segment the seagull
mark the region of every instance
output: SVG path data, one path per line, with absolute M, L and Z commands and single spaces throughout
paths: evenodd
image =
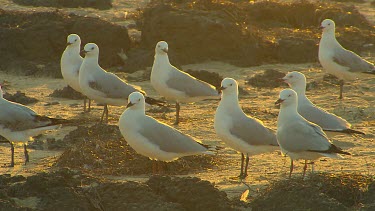
M 178 130 L 167 125 L 145 114 L 145 99 L 142 93 L 138 92 L 134 92 L 129 95 L 127 107 L 120 117 L 118 125 L 121 133 L 127 142 L 136 152 L 153 160 L 170 162 L 184 156 L 200 154 L 213 154 L 213 152 L 209 151 L 209 146 L 202 144 L 192 137 L 184 134 Z M 153 169 L 155 169 L 155 161 L 153 164 Z
M 329 132 L 339 133 L 354 134 L 360 134 L 365 135 L 363 132 L 351 129 L 351 124 L 344 119 L 334 114 L 330 113 L 323 109 L 315 105 L 307 98 L 305 94 L 306 86 L 306 78 L 304 74 L 300 72 L 294 71 L 289 73 L 281 79 L 285 82 L 297 93 L 298 97 L 298 113 L 302 116 L 307 120 L 320 126 L 324 131 Z
M 274 104 L 281 104 L 277 122 L 277 130 L 276 134 L 279 145 L 283 154 L 289 156 L 291 159 L 291 163 L 289 176 L 290 178 L 293 170 L 293 160 L 304 159 L 305 163 L 303 174 L 304 178 L 307 166 L 307 160 L 315 160 L 321 157 L 338 158 L 343 158 L 340 154 L 350 155 L 350 153 L 344 151 L 331 143 L 321 127 L 307 120 L 300 115 L 297 110 L 298 102 L 298 97 L 296 92 L 291 89 L 285 89 L 280 92 L 280 97 Z
M 168 45 L 166 41 L 161 41 L 156 44 L 155 50 L 155 56 L 150 78 L 152 86 L 159 94 L 163 96 L 168 100 L 175 101 L 176 103 L 176 119 L 175 123 L 177 125 L 179 121 L 180 102 L 188 103 L 195 102 L 202 100 L 209 99 L 220 99 L 220 96 L 216 90 L 215 87 L 188 74 L 182 71 L 170 64 L 168 56 Z
M 80 37 L 76 34 L 70 34 L 67 38 L 67 46 L 62 55 L 61 60 L 60 67 L 61 65 L 61 72 L 64 79 L 66 83 L 76 91 L 81 93 L 81 89 L 79 85 L 79 70 L 81 65 L 83 61 L 83 59 L 80 55 L 80 49 L 81 41 Z M 87 112 L 90 112 L 91 108 L 91 101 L 92 100 L 88 99 L 88 105 Z M 84 103 L 84 112 L 86 112 L 86 100 L 87 98 L 85 96 Z
M 344 48 L 340 44 L 336 39 L 335 34 L 335 22 L 330 19 L 326 19 L 321 23 L 321 27 L 323 31 L 319 46 L 319 60 L 321 64 L 326 72 L 336 76 L 340 79 L 340 94 L 339 99 L 342 99 L 343 86 L 345 80 L 354 80 L 360 76 L 359 72 L 360 73 L 364 73 L 375 74 L 375 65 L 365 60 L 359 56 L 355 53 Z
M 279 149 L 279 148 L 275 134 L 272 130 L 264 126 L 260 120 L 246 115 L 241 108 L 238 101 L 238 85 L 235 79 L 229 78 L 224 78 L 221 83 L 222 98 L 215 113 L 214 126 L 216 133 L 224 142 L 237 151 L 241 152 L 241 172 L 239 176 L 240 180 L 246 178 L 249 159 L 249 155 L 255 155 L 270 152 Z M 246 154 L 246 163 L 244 169 L 244 162 L 245 158 L 244 154 Z
M 89 43 L 84 46 L 85 57 L 80 69 L 79 80 L 80 87 L 83 94 L 96 101 L 100 103 L 104 104 L 104 108 L 103 113 L 101 117 L 101 123 L 106 115 L 106 122 L 108 122 L 108 106 L 106 105 L 122 106 L 127 104 L 127 98 L 132 92 L 137 91 L 144 93 L 140 88 L 133 85 L 127 83 L 114 74 L 107 71 L 100 67 L 98 63 L 99 55 L 99 47 L 94 43 Z M 163 102 L 146 96 L 146 102 L 149 104 L 163 105 Z
M 13 102 L 7 100 L 3 98 L 3 92 L 0 86 L 0 135 L 7 139 L 11 147 L 11 162 L 10 167 L 14 167 L 14 142 L 23 143 L 25 160 L 25 165 L 29 161 L 29 157 L 26 145 L 28 141 L 32 140 L 32 137 L 40 134 L 44 132 L 44 131 L 56 129 L 61 126 L 61 124 L 69 122 L 67 120 L 61 119 L 57 119 L 39 115 L 31 109 L 23 105 Z

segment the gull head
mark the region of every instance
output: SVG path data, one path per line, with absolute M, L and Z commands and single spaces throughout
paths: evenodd
M 80 37 L 76 34 L 70 34 L 67 38 L 67 46 L 79 46 L 81 45 L 81 41 Z
M 158 54 L 159 54 L 163 55 L 168 53 L 168 46 L 167 42 L 163 41 L 159 41 L 156 45 L 155 49 L 155 53 Z
M 324 32 L 331 31 L 333 30 L 334 32 L 335 26 L 335 22 L 333 20 L 329 19 L 324 19 L 326 20 L 323 20 L 320 27 L 323 31 Z
M 279 99 L 274 103 L 277 105 L 286 106 L 290 105 L 298 103 L 297 102 L 297 94 L 294 90 L 290 89 L 285 89 L 280 92 Z
M 85 48 L 81 51 L 87 56 L 98 56 L 99 52 L 99 47 L 94 43 L 88 43 L 83 47 Z
M 133 92 L 129 95 L 128 99 L 128 103 L 126 107 L 127 108 L 134 109 L 142 107 L 144 107 L 145 103 L 145 99 L 143 94 L 139 92 Z
M 305 89 L 306 83 L 306 78 L 303 73 L 296 71 L 292 71 L 294 72 L 289 72 L 286 76 L 281 79 L 286 83 L 293 89 L 297 88 L 301 88 Z
M 238 84 L 236 80 L 232 78 L 224 78 L 221 83 L 221 87 L 218 89 L 224 94 L 222 95 L 231 94 L 237 94 L 238 92 Z

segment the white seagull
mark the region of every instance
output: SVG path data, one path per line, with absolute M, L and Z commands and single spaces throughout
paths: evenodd
M 83 59 L 80 55 L 80 51 L 81 41 L 80 37 L 76 34 L 70 34 L 67 38 L 67 46 L 62 55 L 60 64 L 61 68 L 61 71 L 63 78 L 68 85 L 76 91 L 81 93 L 81 89 L 79 85 L 79 70 L 81 65 L 83 61 Z M 89 112 L 91 108 L 91 101 L 89 98 L 88 103 L 87 113 L 88 112 Z M 84 112 L 86 112 L 86 100 L 87 98 L 85 96 L 84 103 Z
M 323 109 L 315 105 L 307 98 L 305 94 L 306 88 L 306 78 L 304 74 L 300 72 L 295 71 L 288 73 L 285 77 L 281 78 L 297 93 L 298 97 L 298 113 L 302 116 L 309 121 L 318 125 L 326 132 L 342 133 L 351 134 L 360 134 L 364 135 L 363 132 L 351 129 L 351 124 L 344 119 L 334 114 L 330 113 Z
M 25 160 L 25 165 L 29 161 L 29 157 L 26 145 L 28 141 L 32 140 L 32 137 L 40 134 L 45 131 L 50 130 L 57 129 L 60 125 L 64 123 L 68 123 L 68 120 L 50 118 L 45 116 L 38 115 L 35 111 L 23 105 L 13 102 L 7 100 L 3 98 L 3 92 L 0 86 L 0 135 L 9 141 L 11 148 L 11 162 L 10 167 L 14 167 L 14 143 L 23 143 Z
M 353 80 L 357 79 L 361 75 L 358 73 L 366 73 L 375 74 L 375 65 L 363 59 L 355 53 L 351 51 L 346 49 L 336 40 L 335 33 L 335 22 L 330 19 L 326 19 L 321 23 L 321 27 L 323 31 L 319 46 L 319 60 L 321 64 L 326 72 L 336 76 L 340 79 L 340 94 L 339 98 L 342 99 L 343 86 L 345 80 Z
M 208 146 L 204 145 L 188 135 L 183 134 L 178 130 L 167 125 L 145 114 L 145 97 L 139 92 L 134 92 L 129 95 L 127 108 L 120 117 L 118 125 L 121 133 L 127 142 L 136 152 L 153 160 L 165 161 L 167 162 L 172 161 L 184 156 L 200 154 L 212 154 L 214 153 L 208 150 Z
M 114 74 L 107 71 L 100 67 L 98 62 L 99 56 L 99 47 L 94 43 L 89 43 L 84 46 L 85 57 L 80 69 L 79 80 L 80 87 L 83 94 L 96 101 L 100 103 L 104 104 L 104 108 L 103 113 L 101 117 L 101 123 L 106 115 L 106 122 L 108 122 L 108 105 L 121 106 L 125 106 L 127 103 L 127 99 L 130 94 L 135 91 L 139 91 L 145 93 L 140 88 L 133 85 L 127 83 Z M 146 102 L 149 104 L 156 104 L 161 105 L 163 102 L 153 99 L 149 97 L 146 97 Z
M 176 119 L 175 124 L 179 124 L 179 120 L 180 102 L 187 103 L 195 102 L 206 99 L 219 99 L 220 97 L 214 86 L 213 86 L 190 75 L 178 69 L 170 64 L 168 56 L 168 45 L 165 41 L 161 41 L 156 44 L 155 50 L 155 56 L 150 78 L 152 86 L 159 94 L 163 96 L 167 99 L 176 102 Z
M 290 157 L 291 161 L 290 172 L 289 176 L 290 178 L 293 170 L 293 160 L 304 159 L 305 163 L 303 174 L 304 177 L 307 166 L 306 160 L 315 160 L 321 157 L 339 158 L 343 158 L 340 154 L 350 155 L 350 153 L 344 151 L 331 143 L 321 127 L 313 123 L 308 121 L 299 114 L 297 110 L 298 100 L 297 93 L 291 89 L 285 89 L 280 92 L 280 96 L 276 103 L 281 105 L 277 122 L 277 131 L 276 136 L 281 149 L 282 153 Z
M 249 156 L 273 151 L 279 149 L 275 134 L 272 130 L 264 126 L 260 120 L 246 115 L 241 108 L 238 101 L 238 85 L 235 79 L 229 78 L 224 78 L 221 84 L 222 98 L 215 113 L 214 126 L 216 133 L 226 144 L 235 150 L 241 152 L 241 172 L 239 176 L 242 179 L 246 177 L 249 160 Z M 246 154 L 246 163 L 244 169 L 244 161 L 245 157 L 244 154 Z

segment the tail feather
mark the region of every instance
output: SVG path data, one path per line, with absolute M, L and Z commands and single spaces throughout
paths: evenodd
M 324 150 L 308 150 L 308 151 L 321 153 L 328 154 L 336 153 L 339 154 L 352 155 L 348 152 L 343 151 L 340 147 L 338 147 L 333 144 L 330 144 L 332 145 L 328 148 L 330 149 Z
M 167 102 L 159 100 L 149 97 L 146 96 L 145 98 L 145 102 L 151 105 L 153 105 L 164 106 L 166 103 Z
M 209 151 L 206 152 L 215 152 L 215 153 L 220 150 L 224 149 L 224 147 L 212 145 L 202 144 L 204 143 L 196 142 L 199 144 L 204 147 Z
M 40 125 L 40 127 L 52 126 L 57 125 L 66 124 L 70 124 L 74 122 L 71 120 L 55 118 L 49 118 L 51 117 L 37 115 L 36 117 L 35 115 L 35 120 L 33 121 L 42 122 L 47 122 L 47 124 Z
M 351 129 L 338 130 L 328 129 L 324 129 L 324 131 L 332 132 L 336 132 L 350 134 L 357 134 L 366 135 L 366 134 L 360 131 Z

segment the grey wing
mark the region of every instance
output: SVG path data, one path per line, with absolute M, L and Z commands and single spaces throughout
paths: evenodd
M 173 89 L 177 90 L 186 94 L 187 96 L 192 97 L 216 96 L 219 96 L 218 92 L 216 91 L 215 87 L 190 75 L 181 71 L 174 67 L 172 67 L 176 69 L 169 74 L 171 74 L 169 78 L 166 82 L 167 86 Z
M 35 118 L 36 114 L 34 111 L 22 105 L 14 103 L 10 103 L 5 106 L 2 106 L 0 114 L 0 124 L 13 131 L 22 131 L 24 130 L 36 128 L 41 126 L 43 126 L 38 123 Z
M 233 117 L 233 123 L 232 128 L 229 129 L 231 134 L 236 137 L 251 145 L 267 145 L 278 146 L 277 140 L 275 135 L 271 129 L 265 127 L 262 123 L 254 119 L 250 118 L 245 115 L 244 116 L 240 115 L 242 116 L 237 118 Z
M 305 121 L 299 121 L 288 124 L 287 128 L 283 128 L 282 131 L 278 131 L 277 137 L 282 148 L 290 152 L 313 151 L 324 151 L 329 149 L 331 145 L 326 135 L 319 126 L 309 122 Z
M 95 80 L 88 83 L 91 88 L 101 92 L 105 94 L 106 97 L 113 98 L 122 98 L 127 99 L 130 94 L 135 91 L 139 91 L 143 93 L 144 95 L 144 93 L 141 89 L 137 89 L 137 88 L 127 83 L 114 74 L 108 72 L 104 72 L 104 73 L 95 78 Z
M 298 106 L 298 112 L 307 120 L 318 125 L 325 130 L 336 130 L 347 129 L 351 127 L 351 126 L 346 120 L 342 118 L 313 105 L 306 105 L 302 106 Z
M 139 132 L 140 136 L 141 135 L 152 143 L 156 145 L 163 151 L 177 153 L 187 153 L 202 152 L 206 151 L 206 148 L 189 136 L 184 134 L 177 130 L 150 117 L 147 116 L 146 123 Z
M 351 51 L 347 50 L 343 48 L 336 48 L 334 52 L 333 60 L 340 65 L 350 68 L 349 71 L 354 72 L 367 72 L 372 71 L 375 69 L 374 64 L 371 63 L 365 60 L 355 53 Z

